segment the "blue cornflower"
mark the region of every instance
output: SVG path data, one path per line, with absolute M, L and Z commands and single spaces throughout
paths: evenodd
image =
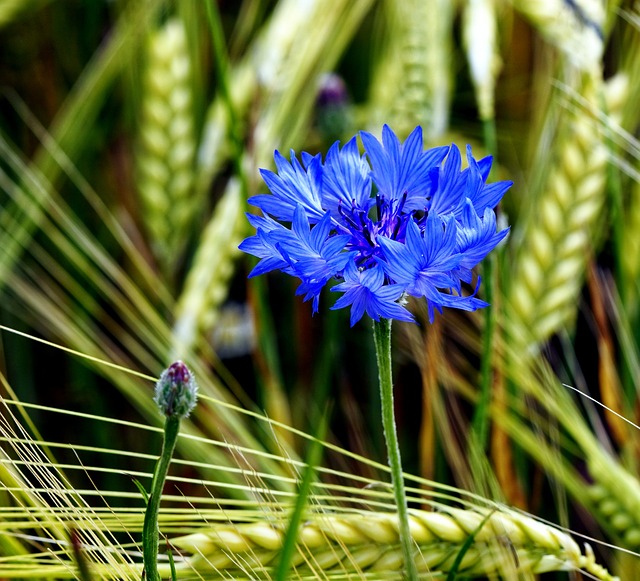
M 355 137 L 342 147 L 336 142 L 324 158 L 303 153 L 299 161 L 292 150 L 290 162 L 275 151 L 276 172 L 260 170 L 271 193 L 252 197 L 249 202 L 262 210 L 263 216 L 247 215 L 257 234 L 242 241 L 240 249 L 261 259 L 249 276 L 254 276 L 278 269 L 302 280 L 296 293 L 313 302 L 313 311 L 317 312 L 322 289 L 334 278 L 340 283 L 330 290 L 344 293 L 332 308 L 351 307 L 351 326 L 366 313 L 375 320 L 385 318 L 412 321 L 413 317 L 401 303 L 406 295 L 426 298 L 431 320 L 435 311 L 448 306 L 472 311 L 487 305 L 474 295 L 462 296 L 462 283 L 472 283 L 472 269 L 508 234 L 508 229 L 497 231 L 494 208 L 512 183 L 505 181 L 486 184 L 492 161 L 491 156 L 477 161 L 467 146 L 468 167 L 461 171 L 461 154 L 455 145 L 424 150 L 421 127 L 417 127 L 402 144 L 391 129 L 384 125 L 381 140 L 366 132 L 359 133 L 366 153 L 361 154 Z

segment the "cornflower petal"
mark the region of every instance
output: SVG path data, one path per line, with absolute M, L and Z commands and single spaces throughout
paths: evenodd
M 291 236 L 290 231 L 280 224 L 269 217 L 263 217 L 247 214 L 248 220 L 257 230 L 256 234 L 246 239 L 239 245 L 239 249 L 246 253 L 251 254 L 261 259 L 249 274 L 250 278 L 256 276 L 278 269 L 285 270 L 289 268 L 288 262 L 284 258 L 280 252 L 277 245 L 278 239 L 271 236 L 271 233 L 278 231 L 284 236 Z
M 429 321 L 433 323 L 434 317 L 434 309 L 441 313 L 443 307 L 449 307 L 472 312 L 481 308 L 485 308 L 489 304 L 475 297 L 479 287 L 480 281 L 479 279 L 474 294 L 470 296 L 463 296 L 452 294 L 443 293 L 435 289 L 429 288 L 428 293 L 424 295 L 427 300 L 429 316 Z
M 301 283 L 296 292 L 297 295 L 304 295 L 304 301 L 313 298 L 313 310 L 317 312 L 320 294 L 325 284 L 343 270 L 351 255 L 343 251 L 349 239 L 348 235 L 339 235 L 331 236 L 331 217 L 328 211 L 319 223 L 311 227 L 303 206 L 299 205 L 296 209 L 293 217 L 292 228 L 289 236 L 279 231 L 272 234 L 273 239 L 277 239 L 275 246 L 288 265 L 292 274 L 300 278 Z
M 428 302 L 430 322 L 433 320 L 434 310 L 441 311 L 442 307 L 452 307 L 470 311 L 486 306 L 485 302 L 472 295 L 467 297 L 445 292 L 439 289 L 459 288 L 459 278 L 456 274 L 463 256 L 455 251 L 457 226 L 453 217 L 449 216 L 442 220 L 436 216 L 430 216 L 425 227 L 424 236 L 421 236 L 417 225 L 413 222 L 408 224 L 406 244 L 402 244 L 392 240 L 381 238 L 380 243 L 383 249 L 385 260 L 380 262 L 384 270 L 391 279 L 405 286 L 406 293 L 418 297 L 424 297 Z
M 302 205 L 307 215 L 313 223 L 321 220 L 325 212 L 322 207 L 321 200 L 322 178 L 322 164 L 320 155 L 311 158 L 305 169 L 291 151 L 291 162 L 287 161 L 279 152 L 275 150 L 274 157 L 278 173 L 263 169 L 259 172 L 272 193 L 253 196 L 249 199 L 249 203 L 260 208 L 263 212 L 283 221 L 292 221 L 295 210 L 298 205 Z
M 431 171 L 430 175 L 431 179 L 431 196 L 430 203 L 428 207 L 429 212 L 435 212 L 441 215 L 454 213 L 464 199 L 466 180 L 465 173 L 460 171 L 461 167 L 461 157 L 460 152 L 456 145 L 452 143 L 444 161 L 441 166 Z
M 448 147 L 439 147 L 424 151 L 423 146 L 422 128 L 417 126 L 402 145 L 389 126 L 383 125 L 381 144 L 374 135 L 364 131 L 360 133 L 366 151 L 372 166 L 372 176 L 382 196 L 390 200 L 400 200 L 406 196 L 405 207 L 409 210 L 415 209 L 422 210 L 427 206 L 426 193 L 430 181 L 429 172 L 443 160 L 447 152 Z
M 508 189 L 513 185 L 513 181 L 498 181 L 484 186 L 473 201 L 474 207 L 479 214 L 483 214 L 486 208 L 493 209 L 501 200 Z
M 466 179 L 464 194 L 464 199 L 461 201 L 463 206 L 466 199 L 474 200 L 478 198 L 484 187 L 484 180 L 477 162 L 471 155 L 471 147 L 467 145 L 467 153 L 468 167 L 464 170 L 463 175 L 465 175 Z
M 370 168 L 364 157 L 360 155 L 355 136 L 341 150 L 338 142 L 334 143 L 328 151 L 323 169 L 322 194 L 323 207 L 331 212 L 334 217 L 341 220 L 343 212 L 348 211 L 353 207 L 366 213 L 375 202 L 371 197 L 371 187 Z
M 470 270 L 486 257 L 509 233 L 509 227 L 498 233 L 495 214 L 491 208 L 485 208 L 483 218 L 479 217 L 471 201 L 467 199 L 463 210 L 461 222 L 457 229 L 457 250 L 462 256 L 459 275 L 460 279 L 467 283 L 471 282 L 472 274 Z
M 471 146 L 467 144 L 467 158 L 472 178 L 469 178 L 465 194 L 471 201 L 478 215 L 483 215 L 486 208 L 494 208 L 500 201 L 505 193 L 514 183 L 510 181 L 501 181 L 490 184 L 486 184 L 487 179 L 492 165 L 492 157 L 488 156 L 478 161 L 473 158 Z M 473 180 L 473 185 L 468 184 Z
M 413 316 L 397 302 L 403 293 L 403 285 L 384 285 L 384 274 L 381 268 L 377 265 L 364 270 L 358 269 L 354 262 L 350 260 L 344 271 L 344 282 L 333 287 L 331 291 L 344 293 L 330 309 L 334 310 L 351 306 L 350 323 L 352 327 L 361 319 L 365 312 L 375 321 L 379 321 L 381 317 L 409 322 L 415 322 Z
M 480 172 L 485 183 L 489 176 L 491 169 L 493 160 L 493 156 L 487 156 L 479 160 L 477 160 L 478 168 Z M 470 157 L 471 155 L 471 146 L 467 144 L 467 156 Z
M 430 215 L 425 228 L 424 237 L 420 233 L 419 229 L 415 222 L 410 222 L 407 228 L 407 238 L 405 244 L 382 237 L 378 240 L 382 247 L 384 259 L 380 263 L 386 274 L 395 282 L 405 285 L 406 293 L 418 297 L 429 295 L 431 289 L 446 288 L 456 285 L 456 278 L 451 274 L 460 265 L 461 255 L 455 252 L 456 228 L 454 219 L 449 217 L 444 226 L 442 221 L 438 216 Z

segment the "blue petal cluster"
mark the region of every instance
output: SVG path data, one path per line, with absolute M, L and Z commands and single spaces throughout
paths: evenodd
M 292 150 L 290 162 L 275 151 L 276 172 L 261 169 L 261 174 L 271 193 L 251 197 L 249 202 L 262 210 L 263 216 L 247 215 L 257 234 L 242 241 L 240 249 L 261 259 L 249 276 L 255 276 L 278 269 L 302 280 L 296 293 L 313 302 L 313 311 L 317 313 L 320 293 L 331 279 L 341 281 L 330 290 L 343 293 L 332 309 L 351 307 L 351 326 L 366 313 L 377 322 L 381 317 L 413 322 L 413 316 L 402 304 L 404 295 L 426 298 L 430 319 L 445 306 L 472 311 L 488 305 L 475 296 L 479 285 L 471 296 L 462 295 L 462 283 L 472 283 L 472 269 L 508 234 L 508 228 L 497 232 L 494 208 L 513 182 L 502 181 L 486 184 L 492 161 L 491 156 L 477 161 L 467 146 L 468 167 L 461 171 L 461 154 L 455 145 L 424 150 L 421 127 L 417 127 L 402 144 L 386 124 L 382 132 L 382 142 L 368 132 L 359 133 L 366 153 L 361 156 L 355 136 L 341 148 L 337 141 L 328 151 L 325 159 L 303 152 L 299 161 Z

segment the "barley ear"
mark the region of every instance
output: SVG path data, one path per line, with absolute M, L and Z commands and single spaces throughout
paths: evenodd
M 451 568 L 468 539 L 473 538 L 456 567 L 461 574 L 474 576 L 499 575 L 505 572 L 535 573 L 583 569 L 598 579 L 609 581 L 616 579 L 597 563 L 588 547 L 583 555 L 577 543 L 567 534 L 525 515 L 506 510 L 444 508 L 439 512 L 411 510 L 410 529 L 415 546 L 416 565 L 421 573 L 446 574 Z M 326 575 L 329 569 L 348 574 L 385 572 L 391 578 L 401 578 L 404 557 L 399 542 L 397 515 L 392 513 L 355 512 L 340 514 L 310 514 L 299 532 L 297 550 L 291 566 L 297 575 Z M 283 541 L 286 522 L 275 520 L 270 522 L 220 524 L 201 532 L 171 540 L 173 545 L 193 554 L 188 566 L 200 572 L 215 568 L 231 575 L 234 570 L 245 569 L 248 563 L 267 573 Z
M 453 3 L 446 0 L 410 0 L 406 2 L 385 2 L 384 7 L 387 12 L 383 39 L 386 44 L 380 55 L 371 85 L 372 89 L 370 118 L 373 127 L 378 128 L 384 123 L 392 125 L 397 133 L 406 135 L 417 125 L 422 125 L 428 138 L 433 138 L 442 135 L 449 126 L 449 105 L 453 80 L 452 75 L 452 31 L 454 14 Z
M 575 0 L 571 2 L 563 0 L 510 0 L 514 7 L 529 20 L 545 39 L 560 49 L 572 64 L 584 70 L 589 70 L 600 63 L 604 48 L 604 27 L 605 15 L 604 8 L 601 2 L 590 0 Z
M 589 471 L 595 483 L 588 490 L 588 500 L 593 503 L 594 509 L 593 513 L 603 528 L 607 529 L 617 541 L 625 547 L 636 551 L 640 550 L 640 482 L 614 459 L 600 452 L 593 454 L 588 463 Z
M 532 203 L 520 221 L 525 226 L 514 234 L 516 252 L 512 282 L 508 292 L 508 329 L 513 339 L 525 348 L 534 349 L 564 325 L 571 325 L 574 319 L 587 263 L 602 232 L 605 222 L 602 218 L 605 200 L 606 167 L 608 162 L 608 154 L 602 129 L 592 112 L 598 108 L 600 95 L 608 98 L 607 88 L 612 84 L 603 84 L 599 76 L 590 75 L 585 77 L 580 87 L 580 101 L 560 116 L 553 148 L 554 155 L 543 170 L 538 170 L 545 176 L 531 192 Z M 612 106 L 621 103 L 617 93 L 609 108 L 611 115 L 617 114 Z
M 151 32 L 146 46 L 145 63 L 142 86 L 142 106 L 137 149 L 135 159 L 137 188 L 142 206 L 142 218 L 150 239 L 150 244 L 162 271 L 169 276 L 173 273 L 189 235 L 198 202 L 193 197 L 194 167 L 196 149 L 192 102 L 191 67 L 184 26 L 179 19 L 173 18 L 159 29 Z

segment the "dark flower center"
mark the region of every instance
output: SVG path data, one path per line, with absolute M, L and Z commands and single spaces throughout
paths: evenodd
M 426 219 L 426 211 L 418 213 L 414 211 L 407 213 L 403 211 L 407 200 L 407 192 L 399 199 L 389 199 L 379 192 L 376 195 L 375 210 L 368 211 L 356 205 L 355 199 L 348 210 L 341 202 L 338 207 L 339 214 L 344 219 L 340 229 L 351 236 L 347 249 L 357 251 L 355 262 L 358 267 L 364 269 L 371 267 L 376 263 L 375 257 L 381 255 L 381 250 L 377 240 L 377 236 L 383 236 L 401 242 L 405 241 L 407 223 L 418 216 L 418 222 L 423 224 Z

